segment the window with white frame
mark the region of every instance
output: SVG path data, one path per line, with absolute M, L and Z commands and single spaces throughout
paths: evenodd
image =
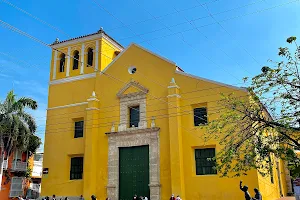
M 12 197 L 17 197 L 21 195 L 23 195 L 23 183 L 24 177 L 12 177 L 11 182 L 10 192 L 9 196 Z

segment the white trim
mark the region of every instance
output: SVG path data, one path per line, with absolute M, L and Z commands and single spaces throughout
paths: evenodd
M 97 98 L 93 97 L 86 100 L 89 101 L 95 101 L 99 102 L 99 100 Z
M 70 82 L 81 80 L 86 79 L 92 78 L 96 77 L 96 73 L 92 73 L 88 74 L 85 74 L 77 76 L 65 78 L 52 81 L 49 82 L 50 85 L 60 84 Z
M 65 108 L 77 106 L 88 104 L 88 102 L 79 102 L 81 103 L 67 104 L 69 105 L 59 106 L 48 108 L 46 109 L 48 110 L 52 110 L 56 109 Z
M 116 47 L 121 50 L 125 49 L 118 44 L 112 40 L 104 34 L 103 33 L 99 33 L 97 34 L 96 34 L 88 36 L 84 36 L 81 38 L 73 39 L 69 41 L 64 42 L 56 44 L 52 44 L 51 47 L 54 48 L 59 48 L 72 45 L 78 43 L 80 43 L 92 40 L 104 38 L 114 45 Z
M 104 34 L 102 32 L 102 38 L 106 39 L 108 41 L 114 46 L 120 50 L 124 50 L 124 47 L 121 46 L 108 37 Z
M 171 94 L 173 95 L 168 95 L 167 98 L 174 97 L 181 98 L 181 96 L 177 94 Z
M 81 63 L 80 70 L 80 74 L 83 74 L 84 72 L 84 57 L 85 53 L 84 55 L 85 51 L 85 44 L 83 43 L 81 47 Z
M 99 48 L 99 40 L 96 41 L 96 45 L 95 52 L 96 50 L 95 55 L 95 69 L 93 70 L 98 71 L 98 67 L 99 69 L 98 64 L 98 58 L 99 52 L 98 54 Z
M 180 89 L 180 87 L 176 85 L 170 85 L 172 86 L 168 86 L 168 88 L 176 88 Z
M 101 110 L 99 108 L 93 107 L 89 107 L 91 108 L 86 108 L 86 110 Z
M 219 82 L 204 78 L 190 74 L 180 71 L 177 71 L 176 69 L 175 73 L 186 76 L 200 80 L 209 82 L 215 84 L 222 85 L 222 86 L 231 88 L 239 90 L 246 92 L 249 92 L 246 89 L 239 87 L 234 86 L 227 84 Z
M 56 79 L 56 69 L 57 65 L 56 67 L 57 63 L 57 50 L 53 50 L 56 52 L 54 52 L 54 56 L 53 71 L 53 77 L 52 78 L 53 80 Z
M 133 43 L 131 43 L 128 47 L 123 50 L 111 63 L 110 61 L 110 64 L 101 72 L 99 73 L 101 74 L 107 71 L 109 67 L 113 65 L 129 48 L 133 46 L 135 46 L 155 56 L 173 65 L 176 65 L 176 63 L 165 58 L 147 49 L 146 49 L 143 47 L 137 44 Z
M 68 47 L 67 63 L 66 76 L 67 77 L 69 77 L 70 73 L 70 62 L 71 56 L 70 58 L 71 51 L 71 47 Z

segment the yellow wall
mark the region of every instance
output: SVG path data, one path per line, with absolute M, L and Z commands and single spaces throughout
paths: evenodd
M 77 196 L 83 194 L 87 200 L 91 194 L 95 194 L 99 200 L 106 198 L 108 151 L 108 139 L 105 133 L 109 132 L 113 121 L 117 125 L 120 119 L 119 100 L 116 95 L 118 91 L 126 85 L 132 79 L 149 89 L 147 96 L 147 121 L 149 126 L 152 116 L 156 116 L 156 126 L 160 128 L 160 169 L 161 199 L 168 199 L 173 192 L 179 191 L 185 200 L 202 199 L 209 200 L 220 199 L 243 199 L 243 193 L 239 189 L 240 178 L 249 186 L 251 195 L 254 187 L 263 188 L 258 180 L 259 176 L 255 170 L 250 171 L 248 176 L 237 178 L 221 178 L 217 175 L 195 176 L 195 169 L 194 148 L 216 147 L 217 153 L 221 148 L 216 141 L 203 142 L 204 130 L 194 127 L 192 110 L 194 104 L 207 105 L 210 120 L 217 116 L 213 114 L 219 108 L 217 102 L 220 98 L 220 93 L 230 93 L 234 91 L 237 96 L 245 96 L 246 92 L 222 85 L 190 77 L 176 73 L 176 66 L 132 44 L 129 49 L 124 52 L 110 67 L 105 70 L 106 75 L 97 73 L 98 77 L 49 86 L 49 108 L 84 102 L 92 95 L 92 91 L 95 91 L 98 99 L 99 111 L 86 111 L 87 107 L 97 107 L 98 105 L 85 104 L 71 107 L 48 110 L 45 142 L 44 163 L 44 168 L 49 168 L 49 175 L 43 176 L 42 185 L 42 195 Z M 83 154 L 85 163 L 84 168 L 83 180 L 69 180 L 70 157 Z M 73 138 L 74 128 L 74 120 L 78 118 L 83 118 L 85 122 L 84 138 Z M 170 99 L 166 98 L 169 94 L 168 87 L 172 78 L 175 78 L 176 84 L 180 87 L 179 92 L 180 98 L 169 103 Z M 106 53 L 108 57 L 115 57 L 114 51 L 102 38 L 100 47 Z M 99 69 L 103 70 L 111 62 L 106 56 L 100 55 Z M 177 174 L 171 173 L 179 169 L 170 160 L 171 156 L 183 163 L 179 170 L 181 174 L 179 180 Z M 137 66 L 137 72 L 131 76 L 128 72 L 128 66 Z M 174 143 L 181 143 L 180 151 L 170 153 L 175 148 Z M 173 123 L 179 122 L 174 129 Z M 173 138 L 175 131 L 178 138 Z M 92 73 L 92 71 L 85 71 L 85 73 Z M 154 99 L 160 96 L 160 100 Z M 132 92 L 129 88 L 128 92 Z M 271 198 L 263 198 L 269 200 Z

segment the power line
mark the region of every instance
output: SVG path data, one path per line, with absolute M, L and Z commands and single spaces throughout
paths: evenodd
M 213 1 L 202 3 L 195 6 L 183 9 L 179 9 L 178 11 L 172 12 L 158 16 L 154 17 L 152 17 L 149 19 L 139 21 L 134 23 L 128 24 L 127 25 L 127 26 L 131 26 L 150 21 L 163 18 L 172 15 L 179 13 L 177 12 L 182 12 L 196 8 L 203 6 L 201 5 L 206 5 L 210 3 L 220 1 L 218 0 L 213 0 Z M 261 0 L 257 1 L 246 4 L 233 8 L 223 11 L 212 14 L 214 15 L 218 15 L 222 14 L 236 10 L 254 5 L 261 2 L 266 1 L 264 0 Z M 121 27 L 111 28 L 113 29 L 108 29 L 108 31 L 116 30 L 117 29 L 124 28 L 124 26 L 119 26 Z M 205 16 L 202 17 L 196 19 L 198 20 L 208 18 L 211 16 L 209 15 Z M 186 24 L 188 22 L 184 22 L 179 24 L 178 25 Z
M 225 71 L 232 76 L 237 79 L 239 79 L 232 74 L 226 69 L 219 65 L 207 56 L 205 55 L 200 51 L 191 45 L 185 40 L 183 34 L 181 38 L 179 35 L 179 38 L 186 44 L 193 49 L 199 52 L 200 52 L 200 53 L 203 57 L 207 59 L 211 62 L 213 63 L 218 67 Z M 136 0 L 133 0 L 136 4 L 140 6 L 145 11 L 154 18 L 156 18 L 153 14 L 146 9 L 141 6 Z M 173 31 L 163 23 L 160 20 L 159 22 L 171 32 Z M 226 52 L 221 49 L 225 54 L 226 55 L 231 59 L 232 59 Z M 208 37 L 203 34 L 206 38 L 206 39 L 210 39 Z M 177 10 L 175 7 L 174 9 L 177 11 Z M 202 34 L 198 29 L 197 30 Z
M 26 11 L 19 7 L 6 0 L 2 0 L 3 3 L 5 3 L 10 6 L 18 10 L 27 15 L 40 22 L 46 25 L 59 32 L 63 34 L 69 36 L 67 37 L 72 37 L 60 29 L 54 26 L 39 18 Z
M 206 10 L 210 16 L 224 31 L 234 40 L 235 40 L 233 36 L 219 21 L 213 16 L 208 7 L 206 7 L 203 5 L 202 4 L 202 8 Z M 248 50 L 246 50 L 243 46 L 238 43 L 239 47 L 247 53 L 259 66 L 261 64 L 254 58 L 252 54 L 250 54 Z M 195 1 L 199 2 L 198 0 Z
M 219 20 L 220 24 L 222 22 L 226 22 L 235 19 L 239 19 L 246 16 L 264 12 L 270 10 L 287 5 L 292 3 L 299 2 L 299 0 L 292 0 L 294 1 L 285 2 L 287 3 L 278 4 L 274 6 L 263 9 L 257 10 L 253 12 L 243 14 L 232 17 L 226 18 L 228 19 Z M 150 39 L 149 39 L 139 42 L 142 43 L 159 39 L 187 32 L 194 30 L 197 28 L 201 28 L 217 24 L 216 22 L 212 22 L 214 23 L 205 24 L 207 25 L 198 26 L 195 28 L 186 29 L 182 31 L 175 32 L 171 34 L 167 34 L 162 36 Z M 164 30 L 167 28 L 159 28 L 161 29 L 156 29 L 151 31 L 140 34 L 138 35 L 144 35 L 151 34 L 158 31 Z M 127 37 L 119 39 L 119 41 L 126 40 L 134 37 L 132 36 L 128 36 L 130 37 Z M 183 23 L 181 23 L 170 26 L 168 26 L 169 28 L 177 26 L 182 24 L 186 24 L 187 22 Z M 192 22 L 196 21 L 199 19 L 195 19 L 193 20 L 189 20 Z
M 44 45 L 45 46 L 50 47 L 50 48 L 60 52 L 62 52 L 52 47 L 41 40 L 40 40 L 29 34 L 20 30 L 13 26 L 1 20 L 0 21 L 1 25 L 11 30 L 27 37 L 31 39 Z M 121 81 L 123 80 L 117 78 L 113 76 L 95 69 L 95 70 L 100 72 L 102 74 L 110 77 L 114 80 L 118 80 L 120 82 L 125 83 L 127 82 Z M 133 85 L 133 87 L 134 87 L 139 90 L 143 92 L 145 92 L 139 88 Z M 182 126 L 181 125 L 182 129 L 187 130 L 187 129 Z M 95 67 L 91 66 L 88 63 L 86 64 L 93 68 Z M 149 94 L 147 95 L 152 96 L 156 98 L 157 99 L 155 96 Z M 166 101 L 163 102 L 165 102 L 169 105 L 170 103 Z M 69 55 L 67 55 L 71 57 L 73 56 Z M 198 118 L 200 117 L 196 116 L 194 116 Z M 73 57 L 74 59 L 79 60 L 77 59 Z M 159 98 L 158 100 L 160 100 Z M 132 109 L 134 109 L 133 107 Z

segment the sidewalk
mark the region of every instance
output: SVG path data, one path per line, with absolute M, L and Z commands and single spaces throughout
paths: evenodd
M 295 200 L 295 197 L 284 197 L 279 199 L 277 200 Z

